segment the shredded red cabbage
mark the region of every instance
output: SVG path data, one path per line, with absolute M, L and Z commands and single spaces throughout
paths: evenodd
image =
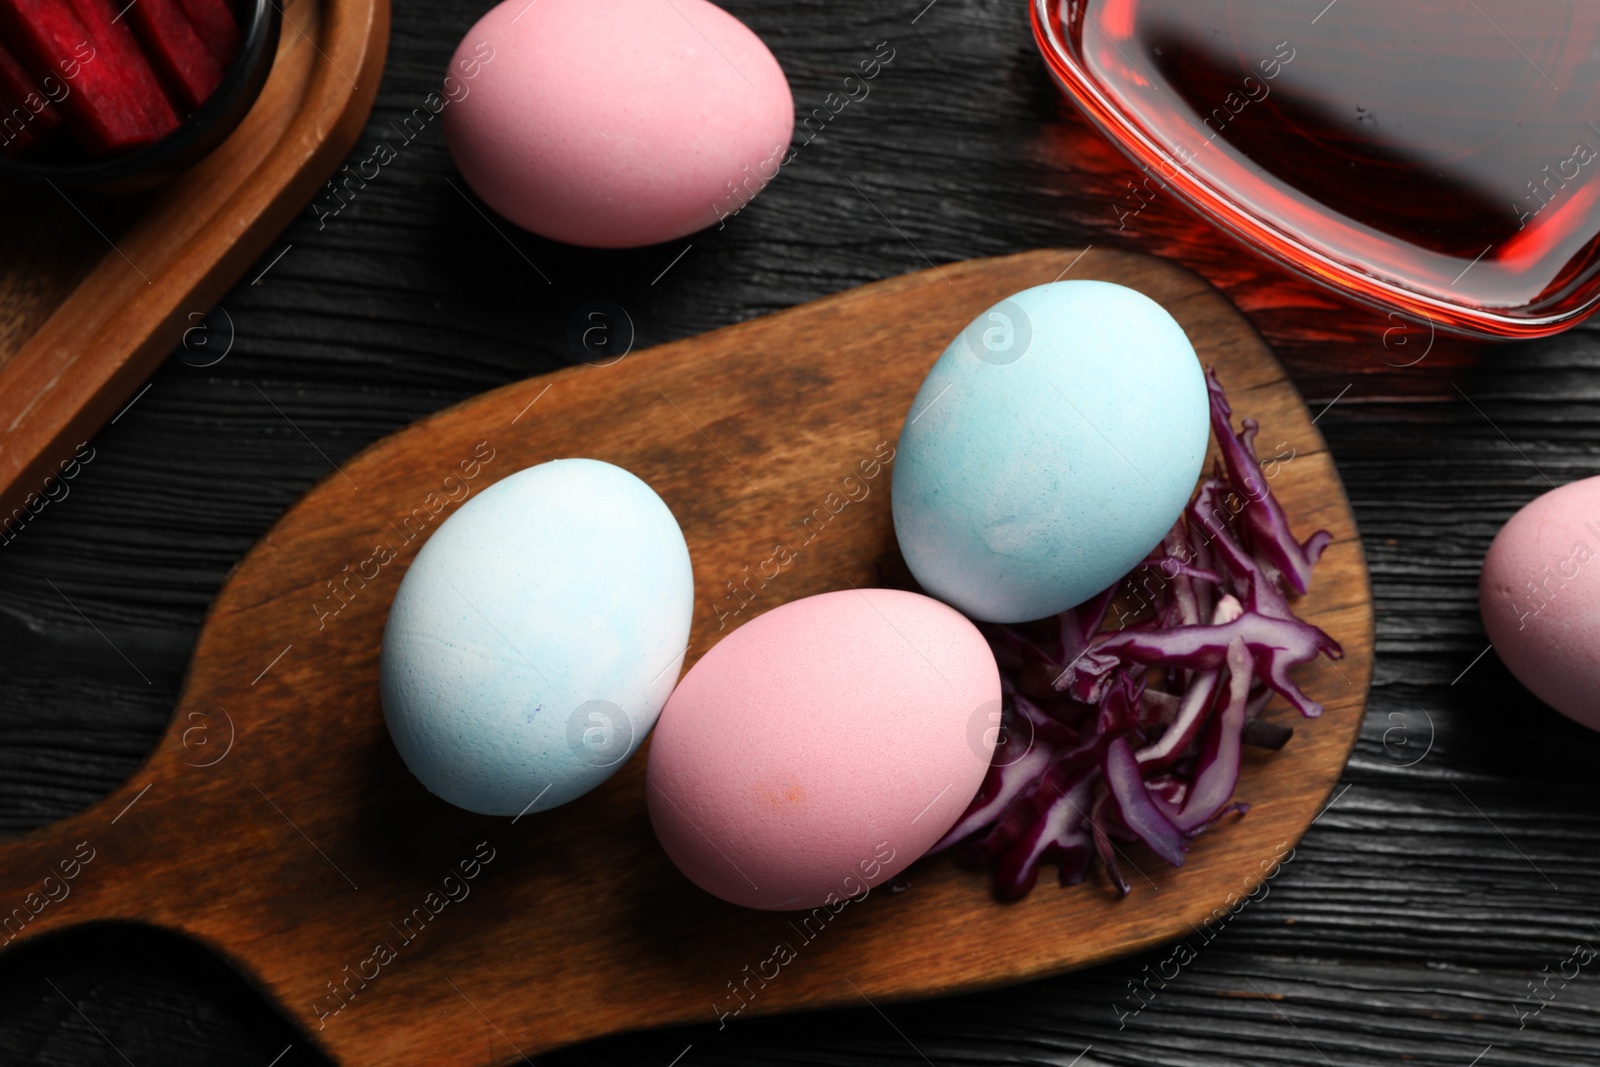
M 1207 373 L 1213 430 L 1223 460 L 1201 484 L 1193 501 L 1150 557 L 1112 588 L 1054 618 L 1024 625 L 984 627 L 1002 670 L 1006 728 L 985 780 L 968 809 L 932 851 L 962 843 L 995 863 L 997 895 L 1016 900 L 1031 891 L 1044 864 L 1055 864 L 1063 886 L 1084 880 L 1096 856 L 1122 895 L 1132 888 L 1121 872 L 1122 845 L 1141 841 L 1166 862 L 1179 866 L 1193 838 L 1229 814 L 1246 812 L 1249 806 L 1232 802 L 1245 744 L 1279 750 L 1293 729 L 1257 717 L 1275 693 L 1308 718 L 1323 711 L 1290 677 L 1291 669 L 1321 656 L 1341 658 L 1342 647 L 1321 629 L 1295 617 L 1286 597 L 1308 591 L 1313 567 L 1332 538 L 1325 530 L 1298 542 L 1254 451 L 1255 420 L 1234 431 L 1227 399 L 1212 369 Z

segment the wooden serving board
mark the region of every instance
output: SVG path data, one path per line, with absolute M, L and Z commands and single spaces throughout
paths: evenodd
M 356 142 L 376 95 L 388 42 L 389 0 L 282 0 L 283 21 L 275 63 L 258 99 L 235 131 L 203 160 L 155 193 L 110 201 L 78 190 L 6 185 L 5 227 L 0 227 L 0 515 L 8 515 L 34 492 L 43 495 L 43 480 L 119 410 L 184 336 L 263 253 Z
M 1357 735 L 1371 673 L 1373 615 L 1362 549 L 1336 470 L 1299 396 L 1266 346 L 1222 296 L 1182 268 L 1139 255 L 1051 250 L 959 264 L 882 282 L 704 336 L 504 387 L 432 416 L 362 451 L 291 507 L 229 577 L 204 624 L 179 706 L 160 747 L 126 784 L 89 810 L 0 847 L 0 908 L 38 912 L 6 932 L 20 941 L 88 920 L 132 920 L 183 932 L 230 959 L 339 1063 L 377 1066 L 510 1063 L 551 1048 L 623 1029 L 712 1021 L 781 942 L 795 954 L 727 1026 L 757 1014 L 939 995 L 1039 977 L 1175 941 L 1252 890 L 1301 835 L 1330 795 Z M 656 487 L 684 526 L 698 594 L 690 663 L 718 641 L 728 582 L 796 536 L 791 524 L 826 502 L 861 459 L 894 442 L 920 380 L 946 344 L 978 312 L 1014 291 L 1061 277 L 1115 280 L 1150 294 L 1179 318 L 1205 362 L 1216 365 L 1238 413 L 1259 418 L 1266 452 L 1293 453 L 1271 480 L 1302 536 L 1323 527 L 1335 534 L 1301 612 L 1343 642 L 1347 658 L 1304 668 L 1303 686 L 1328 707 L 1279 753 L 1251 752 L 1237 792 L 1251 813 L 1199 838 L 1181 870 L 1134 850 L 1134 893 L 1119 900 L 1099 873 L 1068 890 L 1047 879 L 1021 904 L 995 902 L 987 875 L 941 855 L 909 869 L 907 890 L 875 889 L 808 941 L 785 914 L 743 910 L 707 896 L 678 873 L 657 846 L 645 811 L 643 751 L 597 791 L 559 810 L 515 820 L 471 815 L 433 798 L 405 770 L 384 728 L 376 683 L 381 634 L 390 601 L 419 544 L 453 511 L 443 481 L 477 458 L 474 491 L 529 465 L 559 457 L 592 456 L 628 467 Z M 798 597 L 877 581 L 879 561 L 894 558 L 888 466 L 865 499 L 846 505 L 732 623 Z M 363 570 L 382 544 L 398 553 L 346 601 L 332 599 L 327 580 Z M 406 519 L 425 533 L 405 541 Z

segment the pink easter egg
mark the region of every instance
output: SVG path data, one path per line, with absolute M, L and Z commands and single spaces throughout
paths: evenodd
M 497 212 L 523 228 L 556 240 L 594 247 L 637 247 L 683 237 L 738 211 L 777 173 L 788 151 L 794 118 L 792 92 L 774 55 L 746 25 L 706 0 L 506 0 L 488 12 L 462 39 L 446 76 L 442 117 L 449 148 L 466 182 Z
M 690 670 L 666 704 L 653 735 L 647 772 L 648 809 L 662 846 L 681 871 L 708 892 L 738 905 L 771 910 L 820 908 L 870 892 L 917 859 L 957 821 L 984 780 L 994 745 L 1001 693 L 997 666 L 988 644 L 972 623 L 953 609 L 926 596 L 894 590 L 854 589 L 808 597 L 770 610 L 725 637 Z
M 1547 704 L 1590 729 L 1600 729 L 1600 477 L 1593 477 L 1560 487 L 1537 498 L 1513 516 L 1494 539 L 1483 565 L 1479 592 L 1480 610 L 1486 631 L 1501 660 L 1526 687 Z

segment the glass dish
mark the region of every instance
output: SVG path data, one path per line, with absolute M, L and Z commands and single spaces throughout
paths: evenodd
M 1034 35 L 1055 81 L 1144 172 L 1135 195 L 1148 200 L 1168 190 L 1222 228 L 1276 260 L 1347 296 L 1473 337 L 1514 338 L 1549 335 L 1578 323 L 1600 303 L 1600 4 L 1550 0 L 1293 0 L 1031 0 Z

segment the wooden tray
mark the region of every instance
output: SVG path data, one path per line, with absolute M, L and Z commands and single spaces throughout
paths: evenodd
M 43 495 L 43 480 L 113 416 L 179 342 L 186 329 L 197 324 L 310 199 L 359 137 L 379 86 L 389 31 L 389 0 L 286 0 L 276 62 L 257 101 L 233 134 L 199 164 L 156 193 L 114 201 L 51 188 L 5 187 L 7 223 L 0 241 L 0 515 L 8 515 L 34 492 Z
M 1058 973 L 1175 940 L 1252 889 L 1311 823 L 1335 784 L 1357 735 L 1371 673 L 1372 610 L 1361 546 L 1338 476 L 1302 401 L 1265 345 L 1221 295 L 1181 268 L 1146 257 L 1110 252 L 1039 251 L 900 277 L 598 367 L 581 367 L 501 388 L 428 418 L 364 450 L 291 507 L 229 577 L 206 619 L 176 714 L 160 746 L 127 784 L 87 811 L 0 847 L 0 907 L 40 905 L 50 872 L 73 870 L 68 897 L 39 906 L 17 940 L 91 920 L 133 920 L 184 932 L 230 959 L 339 1063 L 377 1066 L 507 1063 L 595 1035 L 661 1024 L 707 1022 L 781 941 L 797 954 L 730 1025 L 754 1014 L 947 994 Z M 725 583 L 759 560 L 883 441 L 894 442 L 919 382 L 947 342 L 977 313 L 1010 293 L 1064 275 L 1129 283 L 1166 305 L 1221 375 L 1238 412 L 1260 418 L 1264 445 L 1296 452 L 1271 482 L 1302 535 L 1326 527 L 1335 535 L 1301 611 L 1344 643 L 1347 658 L 1304 668 L 1304 687 L 1328 707 L 1278 754 L 1251 752 L 1238 791 L 1251 813 L 1199 839 L 1181 871 L 1137 851 L 1134 894 L 1119 901 L 1100 875 L 1067 890 L 1046 879 L 1025 902 L 1004 906 L 991 898 L 988 875 L 942 856 L 910 868 L 908 891 L 875 890 L 807 942 L 785 914 L 742 910 L 707 896 L 678 874 L 657 846 L 644 808 L 642 752 L 596 792 L 559 810 L 518 820 L 470 815 L 433 798 L 407 773 L 385 733 L 376 685 L 381 629 L 398 581 L 423 539 L 403 540 L 407 517 L 431 530 L 450 513 L 441 482 L 463 460 L 492 454 L 471 484 L 478 489 L 531 463 L 579 454 L 635 470 L 658 490 L 682 523 L 695 567 L 697 606 L 690 662 L 715 644 Z M 875 582 L 877 561 L 895 554 L 886 477 L 863 500 L 847 505 L 736 621 L 800 596 Z M 328 584 L 388 543 L 400 554 L 331 618 Z M 452 869 L 477 857 L 476 878 L 448 882 Z

